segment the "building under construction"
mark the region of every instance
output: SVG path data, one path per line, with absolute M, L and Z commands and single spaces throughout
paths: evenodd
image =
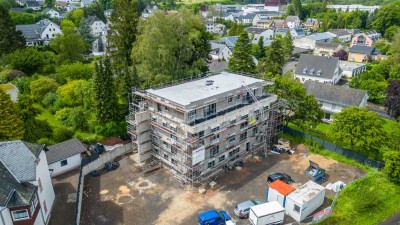
M 222 72 L 216 75 L 204 75 L 157 88 L 152 88 L 145 90 L 133 90 L 132 102 L 130 104 L 130 113 L 127 118 L 128 126 L 128 131 L 131 135 L 134 147 L 138 150 L 134 158 L 139 164 L 150 159 L 155 160 L 171 171 L 175 178 L 185 184 L 195 185 L 207 182 L 218 173 L 240 161 L 250 155 L 267 151 L 275 140 L 278 133 L 282 132 L 283 116 L 282 103 L 278 100 L 276 95 L 265 92 L 265 86 L 272 85 L 273 81 L 265 81 L 248 74 L 239 74 L 227 72 Z

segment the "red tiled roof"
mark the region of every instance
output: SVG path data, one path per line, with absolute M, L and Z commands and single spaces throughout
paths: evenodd
M 291 186 L 280 180 L 277 180 L 273 182 L 268 186 L 271 188 L 276 190 L 283 195 L 286 196 L 295 190 L 295 188 Z

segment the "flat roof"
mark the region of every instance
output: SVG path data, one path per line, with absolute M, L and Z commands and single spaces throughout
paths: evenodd
M 159 89 L 149 89 L 145 91 L 149 93 L 160 97 L 166 100 L 174 102 L 184 106 L 188 106 L 192 103 L 201 100 L 205 99 L 237 89 L 241 88 L 244 84 L 247 86 L 258 83 L 262 84 L 263 80 L 255 78 L 249 77 L 227 72 L 220 72 L 222 73 L 212 76 L 206 77 L 201 79 L 188 82 L 172 86 Z M 206 80 L 212 80 L 214 84 L 207 86 L 206 84 Z
M 254 213 L 258 217 L 265 215 L 268 215 L 280 212 L 285 210 L 279 203 L 278 201 L 272 201 L 270 202 L 269 202 L 254 206 L 251 207 L 251 209 Z
M 293 192 L 288 195 L 288 199 L 289 198 L 297 202 L 298 203 L 302 204 L 307 202 L 314 198 L 316 195 L 325 190 L 326 189 L 322 186 L 310 180 L 301 186 Z
M 343 70 L 351 70 L 365 66 L 367 65 L 364 63 L 357 62 L 343 61 L 340 60 L 339 63 L 340 68 Z

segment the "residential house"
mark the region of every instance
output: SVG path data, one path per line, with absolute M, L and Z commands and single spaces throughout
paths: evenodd
M 288 27 L 286 22 L 285 20 L 275 19 L 274 19 L 271 24 L 271 27 L 276 28 L 286 28 Z
M 357 76 L 362 73 L 366 71 L 367 67 L 366 68 L 366 64 L 357 62 L 343 61 L 342 60 L 339 62 L 339 66 L 342 72 L 342 76 L 345 76 L 350 78 L 353 77 Z
M 248 25 L 250 24 L 255 26 L 256 25 L 258 20 L 260 20 L 260 18 L 257 14 L 253 13 L 248 13 L 246 14 L 242 14 L 237 17 L 236 20 L 238 23 Z
M 214 34 L 222 35 L 226 27 L 224 24 L 216 23 L 212 21 L 207 21 L 204 23 L 207 31 Z
M 304 37 L 305 35 L 305 34 L 304 30 L 300 28 L 294 29 L 295 28 L 290 28 L 290 33 L 293 39 L 298 38 Z
M 22 6 L 25 6 L 26 5 L 26 1 L 28 0 L 16 0 L 15 2 Z
M 88 7 L 92 4 L 93 4 L 93 0 L 81 0 L 81 4 L 80 2 L 81 8 Z
M 350 47 L 352 47 L 356 45 L 363 46 L 367 46 L 372 47 L 376 44 L 375 43 L 374 39 L 373 39 L 364 33 L 362 33 L 355 35 L 352 39 L 350 45 Z
M 372 31 L 365 32 L 366 35 L 373 40 L 376 41 L 382 37 L 381 33 L 376 32 L 375 30 L 370 30 Z
M 51 177 L 54 177 L 65 173 L 72 170 L 79 168 L 81 164 L 81 155 L 88 149 L 76 138 L 75 138 L 47 147 L 46 155 L 50 173 Z
M 272 29 L 268 29 L 252 27 L 250 27 L 245 30 L 248 32 L 249 36 L 252 41 L 252 43 L 257 43 L 262 36 L 264 40 L 269 40 L 273 38 L 274 38 L 274 30 Z
M 316 42 L 331 42 L 336 36 L 336 35 L 329 32 L 324 32 L 322 33 L 318 33 L 310 35 L 300 38 L 294 39 L 293 44 L 296 47 L 306 49 L 311 49 L 311 50 L 315 49 L 315 46 Z
M 369 97 L 367 91 L 357 89 L 349 88 L 337 85 L 327 84 L 309 80 L 304 83 L 307 93 L 313 95 L 317 101 L 321 104 L 321 108 L 324 113 L 324 121 L 331 122 L 333 118 L 333 114 L 339 113 L 344 109 L 348 107 L 354 106 L 361 107 L 365 107 L 366 104 Z
M 318 30 L 319 28 L 319 23 L 318 19 L 310 18 L 308 18 L 304 24 L 303 22 L 303 25 L 305 28 L 314 32 Z
M 326 42 L 316 42 L 314 51 L 314 55 L 323 56 L 333 56 L 333 53 L 337 52 L 342 49 L 344 49 L 344 46 L 338 43 Z
M 279 36 L 284 37 L 285 37 L 290 30 L 289 28 L 276 28 L 275 31 L 275 36 L 281 35 Z
M 85 21 L 91 28 L 91 34 L 96 37 L 97 37 L 101 34 L 104 29 L 106 29 L 106 24 L 101 20 L 98 17 L 94 16 L 89 16 Z
M 10 141 L 0 142 L 0 175 L 1 179 L 0 186 L 0 224 L 7 225 L 16 225 L 25 224 L 44 225 L 48 224 L 53 207 L 55 195 L 50 176 L 44 146 L 18 140 L 16 141 Z
M 46 15 L 49 15 L 50 18 L 60 19 L 60 14 L 59 12 L 55 10 L 50 8 L 46 8 L 42 13 Z
M 233 52 L 233 48 L 232 47 L 230 48 L 224 43 L 216 41 L 217 42 L 211 41 L 211 50 L 210 55 L 213 60 L 218 60 L 229 61 L 229 60 L 232 56 Z
M 333 29 L 328 32 L 335 34 L 338 39 L 342 42 L 347 43 L 351 41 L 352 37 L 352 35 L 350 31 L 346 29 Z
M 339 58 L 335 57 L 331 57 L 310 55 L 301 54 L 298 63 L 294 72 L 294 77 L 302 83 L 306 82 L 308 80 L 312 80 L 317 81 L 321 83 L 329 83 L 334 84 L 338 83 L 341 77 L 341 73 L 339 65 Z
M 22 25 L 18 25 L 17 24 L 16 29 L 21 31 L 23 36 L 26 40 L 26 45 L 28 46 L 43 45 L 43 44 L 47 45 L 51 40 L 51 39 L 55 38 L 57 34 L 61 34 L 62 33 L 60 27 L 56 24 L 47 19 L 44 19 L 35 24 Z
M 25 6 L 29 9 L 31 9 L 35 11 L 41 10 L 41 6 L 39 2 L 40 1 L 26 1 Z
M 64 7 L 67 12 L 70 12 L 74 10 L 79 8 L 79 7 L 73 4 L 70 4 L 66 5 L 66 3 Z M 57 9 L 61 9 L 58 7 L 62 7 L 62 4 L 64 2 L 56 1 L 56 5 Z M 60 2 L 61 4 L 59 4 Z
M 377 55 L 378 53 L 379 52 L 374 50 L 376 49 L 374 47 L 359 45 L 353 45 L 349 50 L 349 52 L 348 61 L 361 62 L 369 62 L 373 60 L 373 55 Z
M 363 11 L 374 12 L 374 11 L 379 9 L 381 7 L 377 5 L 373 6 L 366 6 L 359 4 L 352 4 L 350 5 L 327 5 L 328 10 L 329 9 L 332 9 L 336 11 L 348 12 L 357 11 Z
M 4 84 L 0 84 L 0 90 L 2 90 L 7 93 L 12 101 L 17 102 L 18 100 L 19 91 L 17 87 L 13 84 L 11 83 L 8 83 Z
M 223 43 L 230 48 L 234 48 L 236 42 L 239 36 L 229 36 L 221 38 L 218 42 L 221 43 Z
M 298 16 L 287 16 L 286 20 L 285 20 L 288 27 L 294 29 L 295 29 L 299 28 L 300 24 L 300 20 Z
M 145 19 L 151 17 L 154 13 L 155 12 L 159 10 L 158 6 L 154 4 L 148 4 L 143 11 L 141 17 Z
M 258 21 L 256 25 L 257 28 L 270 28 L 270 26 L 272 22 L 272 20 L 270 19 L 262 19 L 258 20 Z
M 258 11 L 252 12 L 258 15 L 260 19 L 268 19 L 270 20 L 277 17 L 281 17 L 282 15 L 282 13 L 274 11 L 268 11 L 262 10 L 264 11 Z
M 264 5 L 264 10 L 268 11 L 272 11 L 279 12 L 283 13 L 287 5 L 287 1 L 285 0 L 265 0 Z
M 104 14 L 107 19 L 110 18 L 112 13 L 113 13 L 114 9 L 107 9 L 109 10 L 105 10 L 104 13 Z

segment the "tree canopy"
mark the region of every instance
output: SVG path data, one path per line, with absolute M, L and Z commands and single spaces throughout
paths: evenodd
M 379 152 L 383 145 L 383 141 L 386 135 L 382 125 L 382 119 L 377 114 L 370 112 L 364 108 L 358 107 L 349 107 L 342 110 L 340 113 L 334 114 L 333 119 L 328 136 L 336 142 L 342 143 L 351 149 L 355 151 L 369 155 L 373 159 L 377 159 Z
M 397 1 L 390 4 L 382 6 L 378 11 L 374 20 L 372 23 L 372 27 L 376 30 L 384 35 L 385 35 L 386 30 L 392 26 L 400 24 L 400 9 L 399 11 L 400 5 L 400 1 Z
M 387 112 L 389 116 L 390 116 L 398 121 L 400 120 L 400 80 L 391 80 L 393 81 L 389 81 L 389 84 L 387 88 L 387 94 L 386 99 L 384 103 Z
M 24 124 L 18 107 L 15 103 L 11 101 L 10 96 L 1 89 L 0 90 L 0 113 L 1 117 L 0 122 L 0 140 L 21 140 L 24 136 Z
M 135 45 L 132 51 L 132 56 L 137 67 L 139 78 L 144 81 L 142 85 L 147 86 L 162 83 L 173 80 L 180 79 L 199 74 L 208 70 L 205 60 L 210 51 L 210 47 L 207 33 L 199 15 L 195 15 L 191 12 L 187 10 L 182 10 L 179 14 L 169 15 L 162 12 L 157 12 L 150 18 L 141 22 L 139 26 L 139 34 Z
M 17 49 L 23 48 L 25 45 L 25 40 L 23 37 L 21 32 L 16 30 L 14 22 L 12 21 L 8 12 L 8 7 L 7 9 L 4 5 L 0 4 L 0 19 L 1 17 L 0 24 L 0 57 L 4 54 L 6 54 L 12 52 Z
M 229 69 L 235 71 L 253 73 L 255 72 L 255 63 L 252 55 L 251 54 L 251 49 L 250 40 L 247 32 L 243 31 L 240 35 L 237 41 L 236 41 L 234 49 L 233 54 L 228 63 Z

